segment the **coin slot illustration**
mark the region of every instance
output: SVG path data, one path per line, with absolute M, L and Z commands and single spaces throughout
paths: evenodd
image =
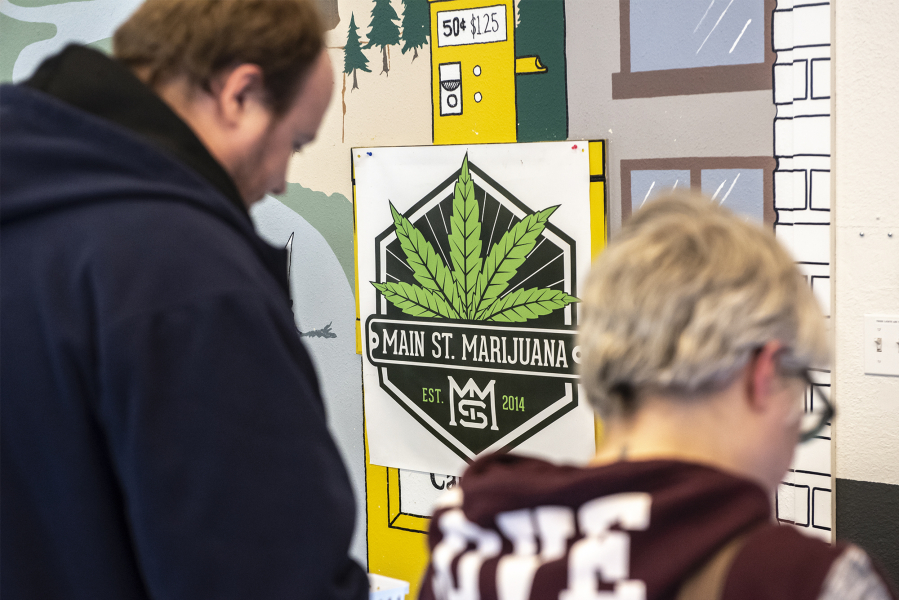
M 462 115 L 462 87 L 461 62 L 439 64 L 440 116 Z

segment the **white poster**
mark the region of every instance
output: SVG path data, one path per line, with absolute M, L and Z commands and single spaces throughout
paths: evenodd
M 353 162 L 357 226 L 359 295 L 362 336 L 365 415 L 371 464 L 456 476 L 477 456 L 501 450 L 566 462 L 583 463 L 594 453 L 594 420 L 577 375 L 579 352 L 576 342 L 579 286 L 588 272 L 590 261 L 590 171 L 588 143 L 565 142 L 353 149 Z

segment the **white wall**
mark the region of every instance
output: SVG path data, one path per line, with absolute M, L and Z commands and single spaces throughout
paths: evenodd
M 899 485 L 899 377 L 865 375 L 863 360 L 863 315 L 869 313 L 899 314 L 899 151 L 899 35 L 899 3 L 894 0 L 870 0 L 866 2 L 843 0 L 834 3 L 834 74 L 835 78 L 834 161 L 833 181 L 835 222 L 833 323 L 835 330 L 834 394 L 839 413 L 835 425 L 835 477 Z

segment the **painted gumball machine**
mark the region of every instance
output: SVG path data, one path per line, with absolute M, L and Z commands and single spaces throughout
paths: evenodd
M 538 73 L 546 71 L 536 56 L 516 58 L 514 41 L 515 23 L 514 0 L 430 0 L 431 21 L 432 59 L 433 141 L 437 144 L 517 142 L 516 89 L 516 73 Z

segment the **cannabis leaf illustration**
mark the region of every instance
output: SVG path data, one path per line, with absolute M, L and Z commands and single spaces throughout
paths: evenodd
M 458 180 L 455 185 L 453 203 L 453 213 L 451 219 L 451 233 L 449 237 L 451 259 L 454 267 L 453 276 L 458 287 L 460 312 L 464 318 L 475 319 L 474 311 L 477 299 L 477 283 L 482 265 L 481 253 L 482 247 L 478 203 L 474 193 L 474 187 L 468 168 L 468 160 L 466 152 Z
M 440 296 L 418 286 L 404 282 L 391 282 L 383 283 L 371 282 L 384 295 L 386 299 L 406 313 L 418 317 L 440 317 L 451 318 L 450 313 L 451 307 L 447 306 Z
M 521 322 L 545 315 L 572 302 L 577 302 L 578 299 L 560 290 L 533 288 L 527 290 L 519 289 L 496 301 L 486 309 L 480 320 L 511 322 Z
M 387 300 L 407 314 L 414 316 L 501 322 L 522 322 L 540 317 L 579 300 L 560 290 L 533 288 L 527 290 L 519 289 L 505 293 L 509 283 L 534 248 L 556 206 L 528 215 L 506 232 L 483 260 L 479 206 L 470 174 L 466 153 L 454 190 L 451 229 L 449 236 L 451 271 L 417 228 L 390 204 L 395 230 L 407 263 L 419 285 L 402 282 L 371 283 Z
M 500 241 L 493 246 L 484 264 L 483 270 L 479 275 L 477 283 L 477 300 L 473 312 L 476 319 L 481 320 L 484 313 L 505 290 L 510 279 L 517 273 L 517 269 L 523 264 L 527 256 L 534 247 L 537 239 L 542 232 L 549 217 L 559 206 L 554 206 L 537 213 L 529 215 L 504 234 Z
M 451 318 L 460 318 L 455 306 L 457 289 L 451 273 L 446 267 L 431 245 L 409 220 L 398 212 L 390 202 L 390 209 L 393 216 L 396 233 L 407 259 L 408 266 L 412 268 L 415 278 L 424 288 L 433 292 L 440 296 L 449 310 L 447 316 Z

